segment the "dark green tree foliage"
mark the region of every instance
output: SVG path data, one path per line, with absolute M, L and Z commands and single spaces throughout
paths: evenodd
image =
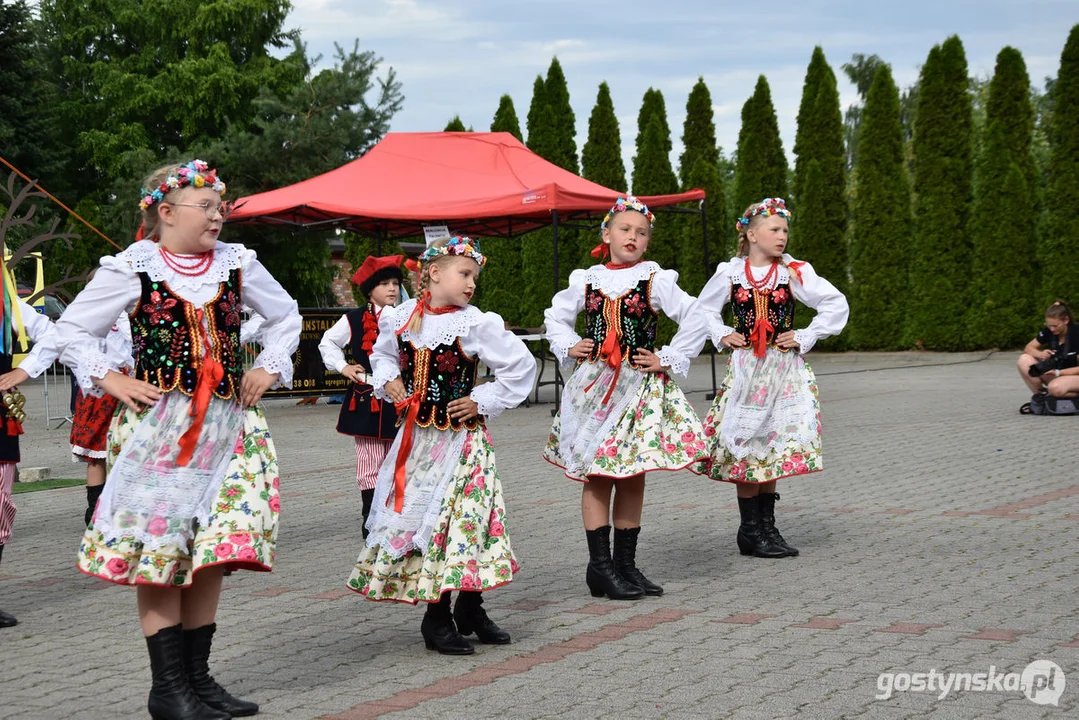
M 920 349 L 952 351 L 966 348 L 965 320 L 970 303 L 969 288 L 971 249 L 968 224 L 972 195 L 972 106 L 968 86 L 968 71 L 963 46 L 958 36 L 953 36 L 931 50 L 921 73 L 914 141 L 914 234 L 911 259 L 911 291 L 907 317 L 907 334 L 910 344 Z
M 711 95 L 709 89 L 701 76 L 692 89 L 688 97 L 682 138 L 684 149 L 679 159 L 679 167 L 680 179 L 683 190 L 688 190 L 696 187 L 689 182 L 697 160 L 702 159 L 708 164 L 714 167 L 718 165 L 719 157 Z
M 443 132 L 467 132 L 468 130 L 458 115 L 455 115 L 448 123 Z
M 554 154 L 546 159 L 575 174 L 579 174 L 579 167 L 576 140 L 576 125 L 575 117 L 571 104 L 566 79 L 557 58 L 552 58 L 544 85 L 547 103 L 551 110 L 553 121 Z
M 785 197 L 787 193 L 787 178 L 788 170 L 779 132 L 777 119 L 766 78 L 760 75 L 754 93 L 745 103 L 742 110 L 742 123 L 739 134 L 734 194 L 736 215 L 740 215 L 749 204 L 759 202 L 766 197 Z
M 501 98 L 490 128 L 491 132 L 508 132 L 519 140 L 523 142 L 523 137 L 518 119 L 511 96 L 505 93 Z
M 876 55 L 867 56 L 861 53 L 854 53 L 850 62 L 844 63 L 841 67 L 848 78 L 856 87 L 861 100 L 864 103 L 875 76 L 876 71 L 884 62 Z M 853 168 L 857 160 L 857 152 L 860 136 L 860 129 L 864 109 L 862 105 L 850 105 L 846 111 L 844 117 L 844 124 L 845 142 L 847 153 L 847 168 Z M 801 109 L 799 115 L 799 126 L 801 123 Z M 803 93 L 803 104 L 807 96 Z M 809 84 L 809 76 L 805 82 Z
M 1030 99 L 1030 80 L 1021 54 L 1013 48 L 1006 47 L 998 54 L 995 72 L 989 87 L 984 134 L 976 169 L 975 198 L 971 227 L 973 245 L 971 302 L 968 328 L 970 345 L 977 347 L 1015 347 L 1027 342 L 1039 322 L 1040 312 L 1035 307 L 1036 200 L 1035 193 L 1037 178 L 1031 146 L 1033 133 L 1034 114 Z
M 652 115 L 645 131 L 642 144 L 638 146 L 634 160 L 633 185 L 633 194 L 640 196 L 678 193 L 678 180 L 671 167 L 669 153 L 665 150 L 670 138 L 663 135 L 663 124 L 657 115 Z M 666 268 L 677 269 L 677 233 L 666 234 L 658 227 L 649 246 L 648 257 Z M 673 218 L 665 218 L 669 223 Z
M 816 47 L 807 72 L 805 88 L 798 116 L 798 125 L 795 146 L 796 158 L 794 178 L 796 204 L 793 209 L 798 222 L 793 249 L 795 256 L 812 263 L 818 273 L 833 283 L 842 293 L 847 291 L 847 256 L 845 238 L 848 211 L 846 197 L 846 154 L 844 144 L 844 130 L 835 75 L 825 59 L 823 52 Z M 815 161 L 818 166 L 820 187 L 809 189 L 808 166 Z M 807 198 L 811 196 L 821 207 L 807 207 Z M 806 213 L 812 217 L 813 221 L 805 220 Z
M 698 295 L 711 275 L 717 263 L 730 257 L 725 252 L 727 248 L 724 238 L 728 235 L 727 228 L 730 223 L 725 212 L 724 185 L 718 167 L 703 157 L 698 157 L 686 179 L 686 188 L 700 188 L 705 190 L 708 228 L 708 255 L 706 259 L 702 229 L 702 217 L 698 215 L 687 215 L 682 218 L 682 231 L 679 259 L 680 286 L 692 295 Z M 665 222 L 673 218 L 668 215 L 661 218 Z
M 1071 30 L 1061 56 L 1060 69 L 1053 92 L 1054 107 L 1052 114 L 1050 140 L 1051 153 L 1045 201 L 1047 212 L 1045 228 L 1040 235 L 1038 251 L 1041 286 L 1041 304 L 1046 307 L 1056 299 L 1071 300 L 1074 304 L 1079 297 L 1079 219 L 1076 210 L 1079 206 L 1079 25 L 1075 25 Z
M 543 313 L 555 291 L 553 251 L 553 233 L 549 228 L 525 234 L 517 240 L 521 245 L 521 256 L 522 276 L 518 288 L 523 291 L 519 313 L 522 326 L 535 327 L 542 323 Z M 546 160 L 551 160 L 557 152 L 555 123 L 543 78 L 537 75 L 532 99 L 527 118 L 527 147 Z M 564 262 L 564 248 L 560 248 L 560 267 Z
M 76 148 L 98 171 L 117 172 L 125 170 L 125 154 L 139 148 L 161 155 L 174 147 L 182 153 L 194 144 L 219 137 L 229 121 L 241 121 L 251 117 L 255 100 L 263 88 L 281 92 L 301 79 L 293 57 L 278 61 L 270 52 L 286 48 L 299 35 L 282 30 L 291 4 L 286 0 L 238 0 L 234 2 L 205 3 L 194 0 L 176 0 L 164 8 L 158 3 L 128 0 L 101 0 L 92 4 L 79 0 L 43 0 L 39 8 L 53 73 L 64 89 L 57 109 Z
M 644 136 L 649 120 L 654 116 L 659 118 L 661 125 L 661 135 L 667 139 L 665 150 L 670 153 L 673 147 L 665 106 L 665 101 L 661 92 L 650 87 L 645 92 L 639 112 L 637 126 L 638 130 L 635 147 L 640 148 L 644 141 Z
M 620 130 L 607 83 L 603 82 L 599 87 L 596 103 L 590 115 L 588 137 L 582 152 L 582 177 L 618 192 L 625 192 L 628 186 L 621 150 Z
M 850 343 L 855 347 L 871 350 L 892 350 L 902 348 L 909 285 L 908 252 L 911 241 L 911 201 L 910 184 L 904 160 L 904 139 L 900 116 L 899 94 L 888 65 L 880 64 L 868 92 L 860 126 L 861 137 L 864 141 L 855 166 L 856 190 L 853 203 L 851 240 Z

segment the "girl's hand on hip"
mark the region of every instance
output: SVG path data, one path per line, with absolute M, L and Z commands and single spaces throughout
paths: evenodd
M 666 369 L 657 355 L 651 351 L 641 348 L 636 351 L 632 358 L 635 365 L 641 370 L 645 372 L 656 373 L 665 372 Z
M 591 354 L 595 345 L 594 340 L 587 338 L 579 341 L 567 351 L 567 355 L 571 358 L 576 359 L 588 358 Z
M 447 409 L 450 419 L 461 422 L 479 416 L 478 404 L 469 397 L 464 397 L 451 402 L 447 405 Z
M 272 387 L 281 376 L 277 373 L 272 374 L 263 368 L 255 368 L 244 373 L 241 382 L 241 405 L 246 408 L 254 406 L 260 400 L 264 393 Z
M 397 403 L 404 402 L 408 397 L 403 381 L 398 377 L 385 384 L 384 389 L 386 394 L 392 402 Z
M 155 404 L 160 398 L 162 394 L 160 389 L 148 382 L 138 379 L 110 370 L 101 378 L 93 378 L 93 382 L 104 391 L 122 402 L 133 411 L 140 412 L 146 407 Z
M 775 340 L 777 346 L 783 349 L 792 349 L 796 350 L 800 349 L 800 344 L 795 339 L 795 331 L 787 331 L 778 335 Z
M 744 336 L 740 333 L 734 332 L 721 339 L 721 344 L 727 348 L 734 349 L 746 347 L 747 343 Z

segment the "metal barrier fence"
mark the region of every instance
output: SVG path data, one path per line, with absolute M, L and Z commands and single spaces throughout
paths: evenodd
M 72 423 L 73 419 L 71 412 L 72 398 L 72 377 L 65 367 L 58 362 L 54 362 L 42 375 L 43 380 L 42 391 L 45 409 L 45 424 L 47 429 L 53 428 L 52 423 L 56 421 L 55 429 L 61 427 L 65 422 Z

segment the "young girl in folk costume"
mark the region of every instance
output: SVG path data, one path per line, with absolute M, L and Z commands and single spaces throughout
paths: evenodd
M 646 206 L 632 197 L 620 198 L 602 222 L 602 243 L 592 252 L 595 257 L 610 255 L 611 262 L 570 273 L 569 287 L 556 295 L 545 315 L 546 332 L 552 351 L 563 361 L 574 359 L 579 365 L 566 383 L 544 457 L 565 470 L 567 477 L 583 482 L 582 511 L 589 551 L 586 581 L 592 595 L 625 600 L 664 593 L 662 588 L 645 577 L 634 563 L 640 530 L 646 472 L 683 469 L 704 455 L 703 428 L 684 395 L 667 373 L 688 375 L 690 343 L 668 345 L 654 353 L 659 312 L 682 324 L 694 299 L 677 286 L 678 273 L 641 260 L 650 242 L 654 217 Z M 584 339 L 574 332 L 575 319 L 582 311 L 586 314 Z M 613 490 L 614 553 L 612 558 L 610 535 Z
M 736 538 L 741 554 L 762 557 L 796 556 L 799 551 L 788 544 L 775 526 L 775 480 L 822 470 L 818 392 L 815 377 L 802 356 L 820 339 L 840 333 L 848 319 L 847 299 L 830 283 L 816 274 L 811 265 L 784 254 L 791 214 L 781 198 L 767 198 L 759 204 L 750 206 L 736 224 L 739 234 L 737 257 L 719 265 L 692 310 L 697 323 L 682 329 L 676 339 L 696 340 L 699 353 L 709 332 L 715 346 L 732 349 L 727 375 L 704 422 L 710 456 L 693 470 L 717 480 L 736 483 L 741 522 Z M 808 328 L 794 331 L 795 300 L 818 311 Z M 720 313 L 728 302 L 732 306 L 734 327 L 725 325 Z
M 427 648 L 446 654 L 472 654 L 475 648 L 462 636 L 475 632 L 480 643 L 509 644 L 510 636 L 489 619 L 482 607 L 481 593 L 510 582 L 518 568 L 507 532 L 501 483 L 485 421 L 522 402 L 532 387 L 536 364 L 522 341 L 505 329 L 502 317 L 469 305 L 481 267 L 486 261 L 477 243 L 466 237 L 454 237 L 428 246 L 416 267 L 418 297 L 393 308 L 383 308 L 372 359 L 374 393 L 395 402 L 403 424 L 379 472 L 366 541 L 347 586 L 369 599 L 428 604 L 420 629 Z M 494 375 L 494 381 L 476 386 L 477 367 L 481 361 Z M 451 593 L 460 591 L 451 616 Z
M 403 276 L 400 267 L 404 257 L 400 255 L 383 257 L 368 256 L 351 279 L 369 301 L 363 306 L 351 310 L 323 335 L 319 349 L 327 369 L 341 374 L 351 381 L 344 396 L 337 426 L 338 433 L 354 436 L 357 461 L 357 482 L 361 491 L 363 524 L 361 532 L 364 539 L 368 536 L 366 523 L 369 516 L 379 469 L 397 432 L 397 414 L 392 404 L 383 402 L 375 397 L 370 382 L 372 369 L 370 357 L 378 332 L 379 319 L 385 307 L 393 307 L 397 301 Z M 348 364 L 343 349 L 347 346 L 351 348 L 353 363 Z
M 86 487 L 87 503 L 83 522 L 88 525 L 105 484 L 108 429 L 116 412 L 119 402 L 115 397 L 105 394 L 99 396 L 83 393 L 76 383 L 77 390 L 70 437 L 73 461 L 86 463 L 87 482 Z M 127 313 L 118 316 L 117 320 L 99 346 L 108 359 L 109 367 L 115 367 L 125 374 L 129 374 L 133 364 L 130 322 Z
M 55 329 L 52 322 L 29 305 L 18 299 L 14 281 L 5 263 L 0 259 L 0 302 L 2 309 L 0 320 L 0 403 L 0 560 L 2 560 L 4 548 L 11 536 L 16 510 L 12 495 L 16 466 L 20 460 L 19 435 L 23 434 L 23 426 L 25 397 L 15 388 L 27 379 L 37 377 L 51 365 L 57 357 L 50 341 Z M 25 351 L 27 337 L 36 344 L 16 369 L 12 369 L 14 352 Z M 0 629 L 17 625 L 17 618 L 0 610 Z
M 141 203 L 145 237 L 114 257 L 102 257 L 100 270 L 58 321 L 56 344 L 86 394 L 110 393 L 126 405 L 109 426 L 108 480 L 79 548 L 78 567 L 82 572 L 114 583 L 136 586 L 140 621 L 149 651 L 153 681 L 147 707 L 154 718 L 224 718 L 257 714 L 257 704 L 232 697 L 210 677 L 208 665 L 223 572 L 227 569 L 272 570 L 279 507 L 277 458 L 262 411 L 254 405 L 274 384 L 289 384 L 302 321 L 294 301 L 246 247 L 217 240 L 224 220 L 220 198 L 226 187 L 202 160 L 183 165 L 163 167 L 151 175 Z M 99 347 L 121 310 L 129 313 L 135 355 L 133 376 L 121 374 Z M 243 373 L 239 348 L 242 303 L 266 318 L 259 332 L 264 349 L 251 370 Z

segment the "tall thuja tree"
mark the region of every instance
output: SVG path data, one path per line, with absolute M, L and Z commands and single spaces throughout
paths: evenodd
M 652 115 L 644 132 L 641 144 L 637 148 L 637 153 L 634 158 L 633 181 L 633 194 L 640 196 L 678 193 L 678 181 L 671 166 L 669 153 L 666 149 L 671 139 L 663 133 L 664 124 L 658 115 Z M 671 219 L 669 218 L 659 218 L 654 236 L 648 250 L 648 257 L 666 268 L 677 269 L 677 251 L 676 234 L 670 234 L 672 229 L 664 228 L 661 223 Z
M 787 193 L 787 179 L 788 169 L 767 79 L 762 74 L 758 80 L 754 93 L 745 103 L 742 110 L 742 121 L 738 141 L 734 194 L 736 214 L 741 214 L 747 206 L 768 197 L 785 197 Z
M 511 96 L 507 94 L 501 96 L 499 105 L 494 116 L 490 129 L 491 132 L 508 132 L 521 141 L 523 141 L 523 136 L 521 131 L 519 122 Z
M 553 131 L 552 154 L 545 159 L 576 175 L 580 173 L 576 140 L 576 123 L 565 76 L 557 58 L 553 58 L 549 67 L 544 85 L 548 104 L 552 113 Z M 558 232 L 558 263 L 560 279 L 565 282 L 581 255 L 581 246 L 583 238 L 577 230 L 563 227 Z
M 682 137 L 684 149 L 680 157 L 679 171 L 682 191 L 700 187 L 706 194 L 704 205 L 710 228 L 709 262 L 713 265 L 722 255 L 716 241 L 724 234 L 716 231 L 724 226 L 727 214 L 724 187 L 719 170 L 719 149 L 717 145 L 712 101 L 709 90 L 703 79 L 699 78 L 688 96 Z M 712 269 L 705 262 L 703 231 L 700 215 L 679 216 L 680 251 L 678 257 L 681 286 L 693 295 L 699 294 Z
M 1040 236 L 1038 250 L 1041 286 L 1040 296 L 1042 305 L 1046 306 L 1057 299 L 1071 300 L 1074 304 L 1079 297 L 1079 217 L 1075 212 L 1079 205 L 1079 25 L 1075 25 L 1071 30 L 1061 56 L 1060 70 L 1053 91 L 1054 104 L 1050 127 L 1050 156 L 1045 203 L 1047 211 L 1044 229 Z
M 599 87 L 596 102 L 589 119 L 588 137 L 582 151 L 582 177 L 617 192 L 625 192 L 628 188 L 625 166 L 622 157 L 620 130 L 607 82 L 602 82 Z M 580 256 L 578 265 L 585 266 L 595 262 L 590 253 L 598 240 L 595 235 L 584 235 L 579 245 Z
M 686 179 L 686 188 L 700 188 L 705 190 L 708 228 L 708 258 L 706 263 L 701 215 L 686 215 L 681 222 L 681 239 L 679 259 L 679 285 L 691 295 L 698 295 L 705 285 L 717 263 L 730 257 L 726 253 L 728 243 L 724 241 L 730 234 L 728 227 L 731 223 L 726 215 L 725 190 L 722 176 L 717 165 L 709 162 L 703 157 L 698 157 Z
M 848 344 L 859 349 L 888 350 L 902 348 L 909 283 L 908 250 L 911 240 L 911 202 L 910 183 L 905 163 L 904 133 L 900 118 L 899 92 L 888 64 L 880 64 L 877 69 L 861 115 L 860 132 L 863 141 L 854 170 L 856 189 L 854 194 L 850 256 L 852 282 L 848 296 L 851 308 Z
M 968 224 L 972 195 L 972 106 L 969 90 L 968 70 L 963 46 L 958 36 L 953 36 L 931 50 L 921 73 L 913 148 L 914 162 L 914 234 L 912 244 L 910 302 L 907 314 L 907 338 L 916 348 L 952 351 L 966 347 L 965 321 L 969 304 L 970 244 Z
M 643 144 L 645 132 L 651 117 L 659 118 L 661 125 L 661 135 L 666 138 L 665 152 L 670 153 L 673 147 L 665 106 L 665 101 L 661 91 L 649 87 L 644 94 L 638 116 L 637 125 L 638 131 L 634 146 L 638 148 Z
M 847 290 L 848 260 L 845 236 L 848 212 L 846 194 L 846 158 L 843 121 L 835 76 L 819 45 L 814 50 L 807 73 L 804 92 L 798 115 L 798 124 L 794 150 L 797 155 L 794 174 L 794 215 L 797 220 L 797 229 L 792 231 L 793 251 L 796 256 L 813 264 L 815 270 L 843 292 Z M 815 182 L 810 180 L 808 169 L 814 162 L 817 166 L 818 177 Z M 808 320 L 809 314 L 803 313 L 798 324 Z M 810 197 L 817 206 L 810 206 Z
M 522 325 L 533 327 L 542 324 L 543 312 L 554 293 L 553 235 L 551 229 L 542 229 L 520 237 L 523 286 L 519 314 Z M 544 80 L 540 75 L 535 80 L 532 100 L 527 117 L 527 147 L 544 159 L 551 160 L 557 155 L 555 123 Z
M 998 53 L 994 75 L 989 86 L 984 132 L 976 170 L 975 199 L 970 226 L 973 247 L 970 313 L 967 324 L 969 344 L 976 347 L 1014 347 L 1028 340 L 1040 317 L 1035 307 L 1036 197 L 1036 173 L 1032 148 L 1034 114 L 1030 99 L 1030 82 L 1022 55 L 1014 48 L 1006 47 Z
M 521 250 L 522 240 L 518 238 L 483 237 L 481 248 L 488 260 L 477 288 L 476 303 L 482 310 L 498 312 L 511 325 L 521 325 Z M 506 93 L 501 99 L 490 128 L 491 132 L 508 132 L 519 140 L 523 138 L 512 98 Z

